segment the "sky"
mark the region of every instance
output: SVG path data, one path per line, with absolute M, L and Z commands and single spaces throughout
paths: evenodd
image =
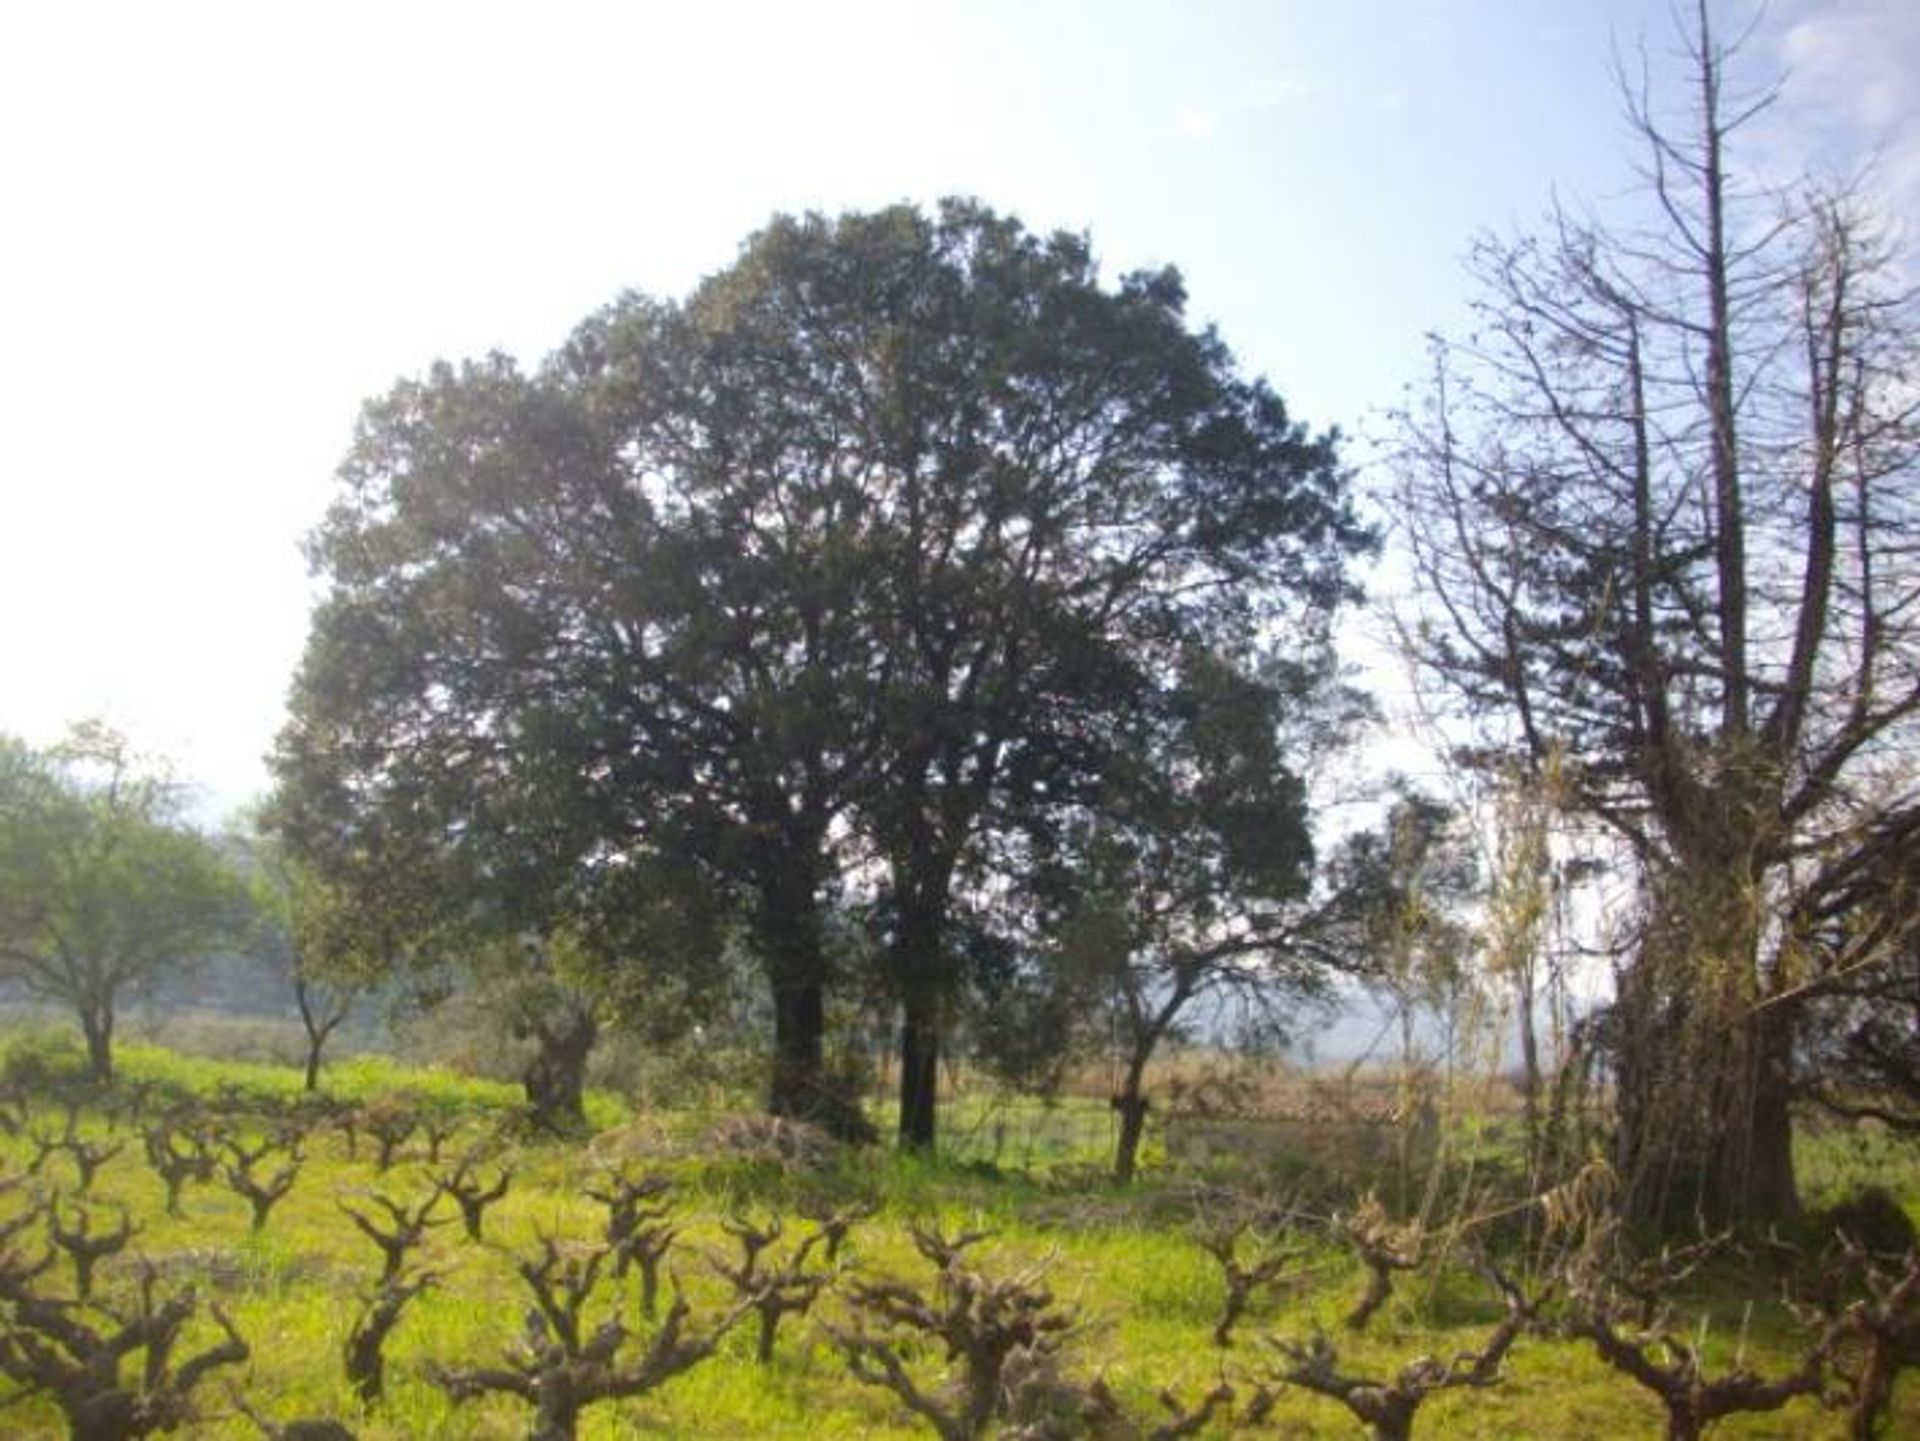
M 1216 325 L 1247 371 L 1266 375 L 1309 427 L 1340 426 L 1364 484 L 1369 436 L 1422 370 L 1425 335 L 1464 327 L 1470 297 L 1459 261 L 1476 234 L 1524 231 L 1555 198 L 1603 213 L 1633 202 L 1632 152 L 1612 71 L 1618 55 L 1668 96 L 1681 82 L 1667 0 L 980 0 L 976 3 L 428 4 L 76 4 L 0 9 L 0 729 L 45 744 L 79 716 L 103 716 L 200 787 L 200 813 L 214 820 L 260 793 L 315 592 L 300 543 L 324 512 L 361 403 L 436 360 L 505 349 L 531 365 L 623 289 L 679 296 L 776 211 L 858 209 L 971 194 L 1035 227 L 1087 232 L 1107 274 L 1173 263 L 1186 275 L 1195 321 Z M 1916 0 L 1776 0 L 1756 21 L 1746 74 L 1786 85 L 1748 162 L 1768 176 L 1866 164 L 1879 207 L 1920 241 L 1920 11 Z M 1714 0 L 1726 34 L 1755 16 L 1749 0 Z

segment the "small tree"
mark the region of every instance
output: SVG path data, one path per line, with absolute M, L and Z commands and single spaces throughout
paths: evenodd
M 287 974 L 305 1037 L 304 1089 L 317 1091 L 323 1050 L 349 1016 L 356 1001 L 377 984 L 387 968 L 367 919 L 357 912 L 349 895 L 324 880 L 313 867 L 292 855 L 268 829 L 269 818 L 256 818 L 253 833 L 241 838 L 255 919 L 251 950 Z
M 82 723 L 58 746 L 39 752 L 12 738 L 0 738 L 0 972 L 42 999 L 69 1008 L 81 1025 L 93 1080 L 104 1085 L 113 1079 L 112 1045 L 118 1002 L 128 988 L 190 964 L 241 939 L 245 910 L 241 883 L 213 845 L 178 821 L 183 792 L 163 771 L 140 762 L 123 737 L 98 723 Z
M 1500 1383 L 1504 1360 L 1518 1338 L 1534 1323 L 1545 1294 L 1528 1297 L 1519 1287 L 1490 1266 L 1486 1274 L 1501 1295 L 1507 1314 L 1477 1351 L 1459 1353 L 1446 1362 L 1427 1355 L 1403 1365 L 1392 1378 L 1367 1377 L 1340 1371 L 1337 1351 L 1322 1333 L 1303 1343 L 1275 1337 L 1271 1342 L 1282 1359 L 1270 1378 L 1338 1401 L 1368 1428 L 1372 1441 L 1410 1441 L 1417 1413 L 1428 1397 L 1440 1391 L 1458 1388 L 1487 1388 Z M 1272 1403 L 1272 1392 L 1263 1386 L 1250 1409 L 1252 1419 L 1264 1417 Z
M 1080 832 L 1067 840 L 1058 874 L 1060 971 L 1105 1001 L 1123 1073 L 1112 1103 L 1120 1119 L 1113 1171 L 1123 1181 L 1133 1175 L 1149 1106 L 1144 1075 L 1155 1053 L 1198 1009 L 1236 999 L 1262 1012 L 1312 996 L 1339 966 L 1356 964 L 1359 955 L 1341 945 L 1349 899 L 1309 893 L 1314 859 L 1301 768 L 1343 739 L 1357 706 L 1325 670 L 1297 669 L 1254 681 L 1219 654 L 1192 650 L 1129 734 L 1113 742 L 1105 781 Z
M 1351 837 L 1333 864 L 1336 891 L 1350 903 L 1354 937 L 1365 950 L 1365 983 L 1383 1004 L 1400 1035 L 1396 1109 L 1399 1120 L 1396 1156 L 1401 1206 L 1412 1203 L 1415 1140 L 1422 1115 L 1432 1115 L 1431 1088 L 1422 1082 L 1434 1063 L 1421 1041 L 1423 1020 L 1444 1026 L 1449 1050 L 1454 1043 L 1461 997 L 1474 985 L 1470 963 L 1475 937 L 1458 912 L 1479 890 L 1476 861 L 1450 807 L 1396 783 L 1397 792 L 1380 827 Z

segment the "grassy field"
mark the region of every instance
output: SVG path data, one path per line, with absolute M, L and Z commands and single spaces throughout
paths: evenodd
M 1385 1377 L 1422 1354 L 1448 1358 L 1479 1347 L 1503 1314 L 1493 1288 L 1452 1260 L 1409 1272 L 1362 1335 L 1340 1325 L 1366 1280 L 1350 1251 L 1309 1227 L 1277 1284 L 1260 1292 L 1224 1350 L 1210 1340 L 1225 1294 L 1221 1265 L 1195 1240 L 1194 1223 L 1250 1199 L 1163 1168 L 1124 1192 L 1097 1179 L 1103 1121 L 1087 1101 L 1027 1110 L 981 1103 L 952 1117 L 961 1153 L 928 1162 L 872 1151 L 786 1157 L 751 1123 L 706 1136 L 708 1120 L 631 1115 L 613 1097 L 594 1098 L 592 1141 L 566 1144 L 521 1136 L 512 1089 L 362 1057 L 328 1072 L 332 1103 L 432 1115 L 443 1132 L 435 1166 L 425 1132 L 408 1137 L 382 1172 L 366 1130 L 308 1113 L 299 1172 L 258 1232 L 248 1202 L 218 1177 L 185 1186 L 178 1216 L 167 1214 L 165 1186 L 143 1154 L 142 1133 L 169 1104 L 218 1105 L 221 1142 L 265 1143 L 299 1103 L 298 1073 L 126 1047 L 113 1105 L 83 1104 L 69 1139 L 64 1106 L 37 1094 L 13 1102 L 0 1152 L 0 1225 L 54 1192 L 69 1230 L 84 1211 L 95 1236 L 128 1219 L 137 1230 L 125 1250 L 100 1262 L 94 1300 L 125 1312 L 148 1265 L 160 1297 L 194 1290 L 200 1306 L 176 1348 L 175 1363 L 223 1339 L 206 1303 L 217 1301 L 252 1354 L 201 1379 L 188 1435 L 259 1436 L 229 1391 L 271 1420 L 335 1417 L 365 1438 L 509 1438 L 529 1435 L 530 1406 L 502 1394 L 457 1405 L 430 1379 L 436 1367 L 498 1366 L 517 1341 L 533 1297 L 518 1271 L 551 1237 L 577 1264 L 603 1236 L 608 1208 L 589 1194 L 617 1175 L 657 1174 L 671 1183 L 661 1200 L 678 1230 L 666 1264 L 689 1304 L 687 1333 L 705 1335 L 736 1302 L 720 1265 L 737 1266 L 742 1247 L 727 1225 L 784 1226 L 764 1255 L 774 1265 L 816 1228 L 802 1213 L 865 1203 L 875 1214 L 853 1225 L 813 1313 L 785 1319 L 770 1363 L 758 1363 L 751 1316 L 721 1339 L 713 1356 L 644 1395 L 587 1407 L 583 1437 L 907 1437 L 931 1433 L 892 1390 L 856 1381 L 833 1331 L 855 1327 L 857 1287 L 892 1276 L 926 1292 L 935 1270 L 914 1248 L 910 1227 L 992 1233 L 965 1256 L 981 1276 L 1027 1276 L 1069 1323 L 1057 1361 L 1061 1381 L 1082 1386 L 1101 1376 L 1126 1412 L 1158 1425 L 1163 1387 L 1189 1406 L 1225 1378 L 1238 1393 L 1201 1434 L 1334 1438 L 1365 1434 L 1341 1405 L 1292 1386 L 1279 1388 L 1269 1414 L 1250 1422 L 1252 1391 L 1279 1359 L 1263 1338 L 1333 1338 L 1342 1371 Z M 1451 1437 L 1628 1437 L 1661 1435 L 1660 1406 L 1576 1341 L 1522 1336 L 1496 1385 L 1438 1394 L 1420 1410 L 1416 1434 Z M 362 1408 L 344 1374 L 343 1348 L 380 1273 L 381 1255 L 342 1207 L 382 1220 L 379 1198 L 417 1206 L 462 1154 L 480 1155 L 479 1176 L 514 1171 L 507 1195 L 484 1213 L 484 1240 L 470 1241 L 446 1198 L 406 1270 L 431 1269 L 439 1280 L 405 1308 L 389 1340 L 386 1397 Z M 1683 1327 L 1715 1366 L 1784 1372 L 1806 1337 L 1764 1273 L 1722 1266 L 1690 1290 Z M 1810 1149 L 1815 1185 L 1836 1190 L 1866 1179 L 1916 1190 L 1913 1148 L 1880 1137 L 1827 1133 Z M 1845 1419 L 1803 1398 L 1772 1414 L 1731 1418 L 1712 1433 L 1724 1437 L 1842 1437 Z M 654 1329 L 641 1317 L 638 1275 L 601 1277 L 583 1311 L 586 1332 L 615 1315 L 632 1325 L 636 1355 Z M 67 1435 L 57 1406 L 1 1383 L 0 1433 L 21 1437 Z M 57 1079 L 68 1058 L 41 1040 L 16 1038 L 0 1057 L 0 1071 L 33 1086 Z M 896 1350 L 911 1377 L 931 1394 L 948 1378 L 941 1347 L 925 1343 Z M 1920 1435 L 1920 1385 L 1904 1383 L 1886 1435 Z M 64 1254 L 32 1286 L 43 1294 L 72 1294 L 74 1270 Z M 18 1258 L 38 1256 L 46 1223 L 37 1219 L 6 1244 Z M 104 1158 L 82 1200 L 76 1145 Z M 111 1330 L 106 1311 L 78 1306 L 73 1312 Z M 269 1176 L 284 1163 L 271 1151 L 257 1169 Z

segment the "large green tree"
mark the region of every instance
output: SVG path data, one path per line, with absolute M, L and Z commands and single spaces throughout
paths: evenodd
M 367 409 L 339 499 L 313 545 L 328 581 L 278 754 L 280 824 L 294 849 L 386 913 L 463 930 L 479 906 L 495 933 L 579 929 L 581 905 L 606 922 L 658 902 L 652 880 L 682 865 L 742 912 L 771 988 L 775 1041 L 772 1109 L 857 1131 L 858 1121 L 824 1066 L 827 889 L 835 882 L 837 833 L 872 751 L 859 594 L 870 582 L 857 550 L 862 492 L 833 444 L 833 418 L 791 404 L 792 423 L 762 417 L 781 392 L 754 379 L 756 343 L 733 322 L 735 283 L 722 276 L 679 308 L 630 299 L 593 320 L 535 377 L 498 357 L 403 384 Z
M 1365 539 L 1347 511 L 1331 441 L 1306 435 L 1265 385 L 1239 376 L 1218 337 L 1187 325 L 1180 277 L 1162 270 L 1103 284 L 1084 236 L 1037 236 L 973 203 L 950 202 L 931 217 L 905 208 L 835 220 L 778 221 L 749 246 L 744 304 L 765 386 L 791 374 L 811 377 L 800 411 L 833 415 L 835 453 L 859 475 L 866 531 L 857 544 L 872 587 L 861 597 L 870 662 L 859 680 L 874 729 L 851 810 L 862 840 L 881 863 L 887 981 L 901 1008 L 899 1135 L 909 1146 L 933 1144 L 941 1032 L 959 980 L 958 916 L 1010 861 L 1007 839 L 1059 821 L 1101 777 L 1113 751 L 1108 739 L 1172 682 L 1188 648 L 1211 644 L 1242 667 L 1275 652 L 1318 663 L 1330 614 L 1346 593 L 1342 562 Z
M 1098 771 L 1101 738 L 1199 633 L 1232 632 L 1243 654 L 1276 639 L 1321 648 L 1346 553 L 1359 542 L 1329 442 L 1304 436 L 1265 386 L 1239 377 L 1219 340 L 1186 326 L 1179 280 L 1168 271 L 1102 285 L 1084 238 L 1034 235 L 975 204 L 951 202 L 932 217 L 905 206 L 870 215 L 776 220 L 681 304 L 629 296 L 588 321 L 535 376 L 497 358 L 406 383 L 368 410 L 335 507 L 313 546 L 331 588 L 319 611 L 280 757 L 292 837 L 370 878 L 427 866 L 517 906 L 669 858 L 694 863 L 743 916 L 773 995 L 773 1108 L 858 1129 L 824 1062 L 829 915 L 876 885 L 903 1028 L 903 1136 L 929 1143 L 941 1012 L 954 987 L 953 898 L 977 890 L 1005 853 L 987 840 L 1029 829 Z
M 118 1005 L 128 989 L 243 941 L 246 921 L 245 888 L 216 847 L 180 820 L 182 793 L 164 774 L 139 762 L 123 737 L 98 724 L 82 724 L 60 744 L 43 750 L 0 736 L 0 974 L 22 984 L 31 994 L 70 1010 L 81 1026 L 93 1079 L 104 1084 L 113 1078 L 112 1046 Z
M 1920 736 L 1920 571 L 1915 558 L 1920 331 L 1893 257 L 1851 197 L 1819 189 L 1783 196 L 1741 184 L 1734 145 L 1767 96 L 1736 91 L 1705 2 L 1690 19 L 1686 114 L 1668 122 L 1632 87 L 1650 203 L 1644 225 L 1618 233 L 1563 213 L 1544 235 L 1479 247 L 1483 325 L 1470 341 L 1444 346 L 1429 406 L 1408 421 L 1399 511 L 1426 605 L 1410 636 L 1428 684 L 1476 734 L 1470 756 L 1498 769 L 1516 756 L 1616 839 L 1638 903 L 1622 909 L 1611 1036 L 1617 1068 L 1617 1165 L 1642 1213 L 1772 1218 L 1795 1208 L 1790 1116 L 1796 1039 L 1808 1004 L 1894 957 L 1905 924 L 1888 914 L 1869 926 L 1857 899 L 1870 893 L 1912 910 L 1911 886 L 1873 885 L 1920 862 L 1920 796 L 1902 759 Z

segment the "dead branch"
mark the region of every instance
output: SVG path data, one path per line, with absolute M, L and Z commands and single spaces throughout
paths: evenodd
M 1200 1435 L 1221 1408 L 1231 1405 L 1237 1393 L 1224 1379 L 1192 1406 L 1184 1405 L 1171 1390 L 1162 1390 L 1158 1398 L 1160 1406 L 1169 1413 L 1168 1421 L 1155 1425 L 1131 1418 L 1101 1376 L 1087 1387 L 1087 1400 L 1080 1413 L 1091 1434 L 1103 1441 L 1175 1441 Z
M 77 1176 L 76 1195 L 87 1196 L 98 1172 L 104 1164 L 123 1151 L 125 1142 L 92 1143 L 78 1134 L 78 1107 L 68 1104 L 63 1130 L 57 1134 L 30 1132 L 30 1140 L 36 1153 L 28 1168 L 28 1175 L 38 1175 L 54 1153 L 65 1152 L 73 1162 Z
M 210 1313 L 226 1338 L 175 1365 L 173 1354 L 184 1328 L 197 1310 L 192 1291 L 155 1304 L 155 1275 L 149 1267 L 141 1279 L 139 1308 L 129 1317 L 107 1312 L 117 1326 L 105 1331 L 80 1319 L 73 1302 L 41 1296 L 9 1277 L 0 1280 L 0 1296 L 10 1303 L 12 1324 L 0 1337 L 0 1371 L 23 1387 L 48 1393 L 66 1416 L 73 1441 L 124 1441 L 175 1429 L 195 1418 L 192 1390 L 215 1367 L 243 1363 L 251 1352 L 217 1303 Z M 143 1357 L 138 1380 L 122 1380 L 121 1362 L 137 1353 Z
M 433 1175 L 432 1180 L 438 1189 L 453 1198 L 459 1209 L 465 1233 L 474 1242 L 482 1241 L 482 1226 L 485 1209 L 506 1196 L 514 1175 L 514 1167 L 504 1164 L 491 1185 L 482 1181 L 478 1172 L 479 1158 L 473 1152 L 462 1157 L 451 1172 Z
M 412 1208 L 379 1193 L 367 1192 L 367 1199 L 386 1213 L 392 1224 L 390 1229 L 383 1229 L 377 1221 L 344 1202 L 337 1203 L 341 1210 L 382 1252 L 385 1261 L 379 1284 L 385 1285 L 397 1280 L 403 1269 L 410 1251 L 422 1244 L 428 1230 L 452 1219 L 433 1217 L 443 1193 L 437 1187 L 427 1197 Z
M 274 1422 L 252 1406 L 236 1385 L 228 1382 L 227 1393 L 233 1406 L 259 1429 L 267 1441 L 356 1441 L 355 1433 L 341 1422 L 330 1419 L 300 1419 L 283 1423 Z
M 143 1144 L 148 1164 L 160 1176 L 166 1189 L 166 1211 L 169 1216 L 179 1217 L 182 1191 L 188 1181 L 208 1182 L 215 1173 L 216 1160 L 209 1137 L 199 1127 L 186 1127 L 166 1118 L 143 1131 Z
M 598 1187 L 589 1186 L 586 1193 L 607 1207 L 608 1215 L 603 1233 L 610 1249 L 616 1277 L 624 1277 L 636 1263 L 640 1268 L 642 1281 L 642 1312 L 648 1319 L 656 1317 L 660 1266 L 681 1229 L 669 1220 L 670 1208 L 664 1199 L 673 1186 L 669 1178 L 653 1172 L 635 1178 L 618 1171 L 610 1173 Z
M 1872 1441 L 1881 1434 L 1898 1373 L 1920 1356 L 1920 1252 L 1910 1252 L 1898 1268 L 1890 1268 L 1853 1237 L 1842 1236 L 1843 1267 L 1858 1277 L 1863 1295 L 1825 1314 L 1826 1336 L 1851 1345 L 1833 1345 L 1828 1358 L 1849 1399 L 1849 1441 Z
M 1055 1353 L 1075 1323 L 1071 1314 L 1056 1308 L 1039 1269 L 995 1280 L 960 1263 L 963 1252 L 985 1236 L 971 1232 L 950 1240 L 933 1228 L 914 1227 L 912 1233 L 916 1248 L 940 1269 L 932 1288 L 925 1292 L 897 1279 L 855 1283 L 849 1297 L 859 1316 L 854 1328 L 827 1328 L 844 1353 L 855 1379 L 891 1390 L 911 1410 L 928 1420 L 946 1441 L 962 1441 L 980 1435 L 1006 1404 L 1006 1369 L 1016 1353 L 1036 1362 Z M 959 1375 L 943 1393 L 928 1392 L 914 1377 L 905 1359 L 924 1339 L 940 1340 Z
M 475 1368 L 434 1366 L 428 1377 L 458 1403 L 493 1391 L 513 1395 L 535 1408 L 532 1441 L 574 1441 L 581 1411 L 599 1401 L 643 1395 L 708 1357 L 741 1313 L 731 1312 L 712 1332 L 694 1337 L 684 1332 L 690 1308 L 678 1289 L 666 1317 L 642 1354 L 623 1362 L 619 1354 L 632 1336 L 617 1319 L 608 1319 L 584 1337 L 583 1314 L 609 1252 L 602 1248 L 583 1254 L 566 1255 L 551 1238 L 543 1238 L 541 1258 L 521 1261 L 519 1270 L 536 1303 L 526 1315 L 522 1337 L 510 1348 L 504 1366 Z
M 350 1330 L 343 1348 L 345 1373 L 360 1401 L 370 1406 L 378 1402 L 384 1394 L 385 1367 L 384 1344 L 397 1325 L 407 1303 L 441 1279 L 438 1272 L 422 1271 L 409 1278 L 397 1278 L 385 1282 L 372 1293 L 362 1297 L 362 1310 Z
M 272 1208 L 289 1192 L 301 1168 L 303 1158 L 296 1142 L 286 1147 L 287 1163 L 271 1176 L 256 1176 L 254 1168 L 280 1145 L 276 1139 L 251 1148 L 235 1142 L 228 1143 L 229 1162 L 221 1169 L 229 1187 L 248 1201 L 252 1212 L 252 1229 L 257 1232 L 264 1229 Z
M 1339 1401 L 1368 1427 L 1373 1441 L 1408 1441 L 1419 1408 L 1434 1392 L 1461 1387 L 1482 1388 L 1497 1384 L 1504 1359 L 1519 1336 L 1534 1323 L 1552 1288 L 1530 1298 L 1504 1274 L 1488 1264 L 1482 1271 L 1499 1293 L 1508 1313 L 1477 1351 L 1459 1353 L 1448 1363 L 1424 1355 L 1405 1365 L 1391 1380 L 1379 1380 L 1341 1373 L 1337 1351 L 1322 1333 L 1305 1344 L 1275 1338 L 1269 1342 L 1286 1362 L 1268 1381 L 1293 1385 Z M 1272 1391 L 1263 1386 L 1252 1407 L 1262 1417 L 1272 1408 Z
M 837 1264 L 844 1243 L 853 1226 L 870 1219 L 878 1213 L 878 1205 L 869 1201 L 860 1201 L 838 1207 L 825 1198 L 809 1198 L 799 1206 L 801 1215 L 815 1224 L 817 1234 L 824 1244 L 823 1260 L 830 1266 Z
M 741 1303 L 759 1317 L 756 1359 L 763 1365 L 772 1361 L 779 1323 L 788 1315 L 808 1313 L 832 1279 L 831 1271 L 807 1269 L 810 1253 L 823 1236 L 817 1231 L 805 1239 L 778 1265 L 761 1265 L 763 1256 L 782 1234 L 782 1225 L 776 1217 L 761 1228 L 737 1217 L 722 1224 L 741 1247 L 742 1255 L 738 1265 L 731 1265 L 722 1257 L 712 1257 L 713 1268 L 733 1286 Z
M 1343 1323 L 1349 1330 L 1360 1331 L 1392 1294 L 1392 1273 L 1416 1269 L 1421 1264 L 1425 1237 L 1418 1223 L 1394 1223 L 1375 1194 L 1368 1193 L 1353 1212 L 1335 1221 L 1336 1230 L 1351 1245 L 1370 1273 L 1365 1291 Z
M 130 1213 L 124 1205 L 119 1207 L 121 1218 L 119 1226 L 115 1231 L 96 1233 L 92 1231 L 92 1214 L 84 1207 L 76 1207 L 76 1221 L 70 1229 L 62 1223 L 57 1195 L 48 1202 L 47 1210 L 49 1239 L 71 1259 L 75 1273 L 76 1297 L 83 1302 L 90 1300 L 94 1271 L 99 1261 L 122 1251 L 141 1228 L 131 1221 Z
M 358 1117 L 359 1127 L 374 1139 L 376 1148 L 375 1165 L 377 1172 L 384 1174 L 391 1168 L 399 1148 L 411 1138 L 420 1125 L 420 1117 L 413 1109 L 399 1102 L 390 1099 L 370 1104 L 362 1109 Z M 352 1135 L 350 1131 L 350 1148 L 352 1144 Z
M 1567 1332 L 1592 1343 L 1603 1361 L 1655 1395 L 1666 1411 L 1668 1441 L 1697 1441 L 1715 1421 L 1735 1413 L 1776 1411 L 1797 1397 L 1818 1395 L 1839 1330 L 1831 1327 L 1804 1350 L 1794 1371 L 1771 1381 L 1741 1365 L 1723 1376 L 1708 1378 L 1698 1348 L 1672 1331 L 1657 1314 L 1650 1322 L 1632 1323 L 1647 1312 L 1648 1298 L 1616 1289 L 1608 1275 L 1575 1272 L 1570 1284 L 1571 1302 Z M 1643 1269 L 1634 1278 L 1644 1288 L 1648 1272 Z
M 1204 1225 L 1197 1229 L 1194 1240 L 1221 1265 L 1226 1291 L 1222 1312 L 1211 1335 L 1215 1347 L 1229 1348 L 1233 1329 L 1259 1290 L 1274 1285 L 1289 1267 L 1305 1254 L 1299 1250 L 1273 1250 L 1266 1238 L 1257 1236 L 1243 1219 Z M 1261 1250 L 1246 1262 L 1239 1257 L 1240 1241 L 1252 1233 Z

